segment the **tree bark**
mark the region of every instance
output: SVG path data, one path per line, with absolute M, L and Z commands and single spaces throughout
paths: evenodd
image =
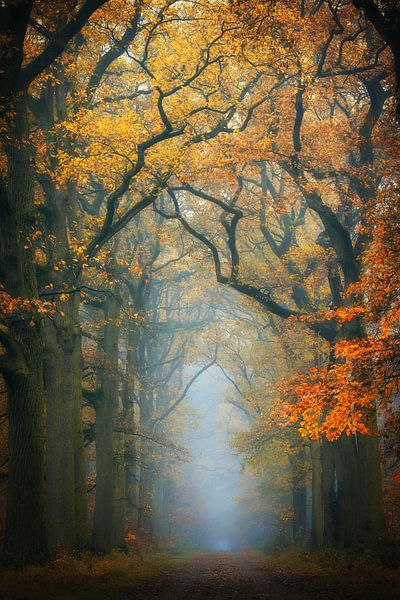
M 108 295 L 106 301 L 104 339 L 103 345 L 104 355 L 104 364 L 101 379 L 101 389 L 96 406 L 95 441 L 96 449 L 96 499 L 94 515 L 93 538 L 93 547 L 95 552 L 103 554 L 111 551 L 116 544 L 115 533 L 119 526 L 116 508 L 117 483 L 115 450 L 115 431 L 118 406 L 118 352 L 119 330 L 118 321 L 120 309 L 120 301 L 114 292 Z
M 322 547 L 323 543 L 324 519 L 322 477 L 322 468 L 321 445 L 319 441 L 311 442 L 311 446 L 312 478 L 312 514 L 311 537 L 311 547 L 314 549 L 318 549 Z
M 46 475 L 47 501 L 47 531 L 49 550 L 53 552 L 79 549 L 87 546 L 87 505 L 83 439 L 81 417 L 82 395 L 82 362 L 79 294 L 67 294 L 65 301 L 60 294 L 65 290 L 78 289 L 80 282 L 72 267 L 68 231 L 68 214 L 73 208 L 75 192 L 72 188 L 66 191 L 57 189 L 53 181 L 44 176 L 41 183 L 45 192 L 45 201 L 43 208 L 45 228 L 48 238 L 54 240 L 48 247 L 48 267 L 42 275 L 42 286 L 45 290 L 50 283 L 56 293 L 53 298 L 58 312 L 46 321 L 45 377 L 47 402 L 47 452 Z M 55 102 L 53 87 L 42 97 L 42 124 L 46 129 L 49 147 L 56 147 L 58 140 L 54 136 L 54 117 L 51 108 Z M 61 84 L 57 94 L 58 113 L 65 113 L 65 90 Z M 58 267 L 61 260 L 63 267 Z
M 48 320 L 46 324 L 46 349 L 45 362 L 47 409 L 47 455 L 46 474 L 47 496 L 47 524 L 48 544 L 51 551 L 69 551 L 85 547 L 87 543 L 86 482 L 83 449 L 83 440 L 81 416 L 82 393 L 81 389 L 82 373 L 81 339 L 79 320 L 79 298 L 75 296 L 60 305 L 66 316 Z
M 1 359 L 0 366 L 6 382 L 9 404 L 9 472 L 6 521 L 5 552 L 17 565 L 40 560 L 47 554 L 44 521 L 44 389 L 42 373 L 42 328 L 40 318 L 28 309 L 19 308 L 7 320 L 6 356 Z M 35 227 L 35 209 L 33 199 L 33 179 L 30 154 L 25 96 L 21 95 L 14 104 L 14 115 L 8 125 L 8 143 L 6 148 L 8 163 L 8 177 L 1 182 L 0 226 L 0 278 L 7 292 L 13 297 L 28 301 L 37 298 L 37 285 L 33 252 L 28 240 Z
M 376 411 L 371 411 L 369 417 L 369 425 L 371 432 L 370 436 L 357 435 L 357 446 L 359 466 L 360 471 L 359 476 L 360 501 L 361 505 L 360 540 L 362 545 L 371 548 L 379 548 L 386 537 L 387 533 L 383 502 L 382 487 L 382 479 L 379 440 L 377 429 L 376 416 Z
M 292 482 L 293 523 L 293 540 L 295 544 L 300 546 L 304 543 L 307 531 L 307 491 L 304 468 L 304 463 L 306 456 L 304 447 L 300 447 L 295 460 Z
M 126 507 L 129 525 L 133 528 L 136 528 L 138 515 L 137 482 L 137 452 L 135 430 L 136 426 L 135 421 L 134 386 L 135 371 L 137 360 L 137 350 L 139 329 L 137 324 L 130 322 L 127 338 L 127 350 L 126 357 L 124 389 L 122 399 L 124 414 L 124 421 L 127 425 L 128 431 L 124 438 L 125 487 Z
M 335 545 L 337 540 L 337 527 L 338 523 L 337 502 L 337 477 L 335 459 L 334 461 L 336 442 L 328 442 L 325 438 L 321 442 L 322 474 L 323 504 L 323 535 L 324 545 Z
M 148 541 L 152 541 L 153 537 L 153 510 L 154 488 L 154 467 L 152 457 L 152 443 L 145 438 L 141 438 L 140 443 L 140 464 L 138 522 L 138 526 L 141 533 Z M 151 426 L 151 417 L 153 413 L 154 404 L 153 389 L 153 382 L 149 372 L 146 370 L 146 365 L 150 364 L 151 359 L 149 359 L 147 346 L 144 333 L 140 338 L 139 347 L 139 360 L 140 372 L 139 376 L 140 382 L 140 429 L 141 433 L 148 431 Z

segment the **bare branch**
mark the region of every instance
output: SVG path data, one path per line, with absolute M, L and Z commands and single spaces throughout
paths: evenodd
M 193 376 L 185 387 L 183 391 L 176 401 L 171 404 L 159 417 L 152 419 L 152 423 L 154 424 L 163 420 L 171 414 L 178 406 L 184 399 L 186 397 L 187 393 L 193 384 L 198 378 L 203 373 L 212 366 L 216 363 L 216 355 L 214 359 L 203 367 Z

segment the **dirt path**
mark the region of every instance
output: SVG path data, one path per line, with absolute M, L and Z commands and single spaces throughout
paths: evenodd
M 380 594 L 376 597 L 376 591 L 370 589 L 371 595 L 367 592 L 364 584 L 360 589 L 356 581 L 354 585 L 348 583 L 343 585 L 333 584 L 323 579 L 317 580 L 312 577 L 299 577 L 288 571 L 272 567 L 260 556 L 250 553 L 210 553 L 198 555 L 175 566 L 169 572 L 146 583 L 126 597 L 126 600 L 193 600 L 202 599 L 225 600 L 230 599 L 251 600 L 255 599 L 274 600 L 338 599 L 377 598 L 384 600 L 397 597 L 380 589 Z

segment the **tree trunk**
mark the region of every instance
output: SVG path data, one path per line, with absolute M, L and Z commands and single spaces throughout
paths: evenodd
M 13 326 L 13 334 L 23 349 L 23 353 L 27 371 L 24 376 L 19 369 L 13 375 L 10 371 L 5 377 L 9 404 L 8 410 L 9 428 L 8 465 L 9 465 L 5 538 L 4 547 L 6 555 L 16 564 L 22 566 L 27 563 L 40 561 L 46 557 L 47 553 L 45 538 L 44 511 L 44 449 L 45 445 L 44 412 L 44 399 L 39 337 L 35 331 L 28 331 L 26 324 L 21 324 L 19 336 Z
M 338 542 L 345 547 L 354 548 L 363 547 L 375 549 L 385 536 L 386 531 L 383 504 L 379 442 L 377 434 L 376 411 L 372 409 L 368 416 L 368 424 L 372 435 L 363 435 L 357 434 L 350 436 L 343 435 L 334 445 L 338 490 Z M 340 334 L 341 339 L 364 338 L 364 331 L 360 319 L 355 319 L 343 325 Z M 366 372 L 365 377 L 370 376 Z
M 9 471 L 5 541 L 5 551 L 12 561 L 20 565 L 42 559 L 47 553 L 45 538 L 44 513 L 44 391 L 42 372 L 42 329 L 39 317 L 27 309 L 18 308 L 7 319 L 7 332 L 2 339 L 7 352 L 0 360 L 0 367 L 5 379 L 9 403 Z M 14 122 L 9 124 L 7 153 L 8 165 L 8 178 L 1 182 L 0 225 L 0 278 L 6 292 L 13 297 L 28 301 L 37 298 L 37 285 L 33 252 L 29 240 L 35 226 L 35 209 L 33 199 L 33 177 L 31 169 L 25 97 L 21 95 L 14 105 Z
M 335 462 L 337 469 L 338 495 L 337 496 L 338 510 L 337 541 L 340 546 L 347 548 L 355 548 L 359 545 L 361 500 L 359 484 L 359 465 L 354 437 L 343 436 L 334 445 L 335 457 Z
M 387 534 L 383 503 L 382 490 L 382 479 L 379 440 L 377 433 L 376 412 L 372 410 L 369 416 L 369 426 L 372 434 L 368 436 L 362 435 L 357 435 L 357 446 L 359 467 L 360 511 L 360 538 L 361 544 L 367 547 L 376 549 L 380 547 Z
M 75 540 L 75 547 L 78 549 L 85 549 L 88 545 L 88 523 L 87 500 L 86 470 L 84 450 L 84 444 L 82 418 L 82 375 L 83 371 L 82 364 L 82 357 L 81 334 L 79 329 L 79 336 L 75 341 L 77 347 L 74 353 L 74 369 L 77 375 L 74 387 L 74 461 L 75 487 L 75 521 L 76 525 Z
M 65 301 L 60 294 L 63 290 L 78 289 L 80 283 L 72 267 L 68 266 L 70 259 L 67 214 L 72 201 L 73 193 L 57 190 L 55 185 L 48 177 L 43 177 L 42 182 L 45 193 L 45 203 L 43 209 L 48 237 L 54 239 L 54 244 L 49 244 L 48 258 L 51 269 L 44 272 L 42 286 L 50 284 L 56 293 L 53 299 L 59 313 L 46 321 L 46 330 L 45 375 L 47 403 L 47 453 L 46 476 L 47 498 L 47 531 L 49 548 L 52 552 L 73 550 L 87 545 L 87 507 L 83 438 L 81 420 L 82 390 L 82 362 L 80 317 L 79 313 L 80 301 L 80 294 L 68 294 Z M 49 117 L 47 125 L 51 142 L 53 120 Z M 63 269 L 58 267 L 59 261 L 63 261 Z
M 336 465 L 334 457 L 335 453 L 336 442 L 329 442 L 324 438 L 321 443 L 322 469 L 323 506 L 324 523 L 323 532 L 324 545 L 336 545 L 338 535 L 337 490 L 337 480 Z
M 140 468 L 139 491 L 139 499 L 138 526 L 141 533 L 146 540 L 150 542 L 153 540 L 153 510 L 154 488 L 154 466 L 151 457 L 152 451 L 150 442 L 142 439 L 140 446 Z
M 292 480 L 292 492 L 293 514 L 293 540 L 296 545 L 302 545 L 304 543 L 307 529 L 307 491 L 304 468 L 305 454 L 305 449 L 301 447 L 296 458 L 294 469 L 295 469 Z
M 130 322 L 127 340 L 127 346 L 124 389 L 122 398 L 124 413 L 124 422 L 127 426 L 127 433 L 124 437 L 125 489 L 126 506 L 129 526 L 136 529 L 138 514 L 137 483 L 137 454 L 135 430 L 134 387 L 135 371 L 137 360 L 137 356 L 138 334 L 139 330 L 136 324 Z
M 154 487 L 154 466 L 152 458 L 152 442 L 142 437 L 140 443 L 140 467 L 139 490 L 138 527 L 142 534 L 148 541 L 152 541 L 153 537 L 153 509 Z M 142 335 L 139 344 L 139 351 L 138 362 L 140 369 L 139 377 L 140 381 L 140 433 L 148 435 L 151 430 L 151 417 L 153 412 L 154 404 L 153 386 L 152 373 L 146 369 L 146 365 L 151 364 L 148 354 L 148 348 Z
M 166 541 L 166 533 L 168 522 L 168 515 L 165 511 L 166 507 L 166 503 L 164 493 L 166 484 L 165 467 L 165 458 L 162 458 L 159 465 L 156 480 L 154 486 L 153 513 L 154 511 L 153 526 L 153 535 L 154 545 L 156 550 L 161 550 Z
M 46 473 L 47 495 L 47 524 L 48 544 L 51 551 L 70 551 L 87 546 L 87 534 L 86 485 L 81 417 L 82 391 L 81 392 L 82 370 L 81 341 L 79 320 L 79 297 L 71 297 L 60 306 L 66 316 L 53 318 L 46 323 L 46 354 L 45 362 L 47 405 L 47 458 Z
M 116 432 L 114 435 L 114 463 L 113 476 L 114 498 L 113 526 L 114 532 L 114 537 L 113 546 L 121 549 L 125 549 L 125 474 L 124 451 L 124 433 Z
M 115 466 L 115 432 L 118 403 L 118 350 L 119 328 L 117 324 L 120 310 L 119 300 L 114 293 L 107 295 L 105 315 L 106 323 L 104 331 L 104 364 L 101 379 L 101 391 L 96 406 L 95 440 L 96 450 L 96 499 L 94 515 L 93 538 L 93 546 L 96 553 L 109 553 L 115 545 L 115 533 L 117 525 L 117 516 L 115 503 L 116 495 L 116 484 L 117 480 Z
M 322 481 L 322 468 L 321 445 L 319 441 L 311 442 L 312 481 L 312 515 L 311 538 L 311 547 L 314 549 L 318 549 L 322 547 L 323 543 L 324 519 Z
M 76 528 L 75 511 L 74 428 L 75 423 L 73 398 L 72 393 L 74 372 L 72 366 L 72 352 L 74 341 L 70 334 L 68 325 L 64 325 L 65 319 L 56 317 L 46 323 L 46 334 L 45 377 L 47 401 L 47 445 L 46 478 L 47 503 L 46 510 L 48 547 L 51 552 L 68 552 L 73 550 L 75 546 L 75 532 Z

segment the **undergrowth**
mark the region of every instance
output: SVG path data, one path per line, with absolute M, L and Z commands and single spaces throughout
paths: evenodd
M 271 569 L 277 577 L 299 584 L 300 588 L 306 588 L 310 591 L 316 589 L 337 590 L 343 598 L 349 597 L 389 599 L 400 598 L 400 570 L 388 561 L 384 560 L 378 555 L 366 551 L 357 553 L 329 548 L 317 552 L 297 551 L 278 552 L 264 555 L 267 567 Z
M 164 554 L 149 555 L 142 557 L 116 552 L 110 555 L 103 557 L 87 554 L 77 558 L 70 555 L 63 555 L 45 565 L 27 567 L 22 571 L 13 571 L 6 569 L 0 570 L 0 596 L 2 600 L 107 600 L 119 600 L 131 589 L 136 587 L 147 578 L 159 575 L 183 557 L 178 555 L 172 556 Z

